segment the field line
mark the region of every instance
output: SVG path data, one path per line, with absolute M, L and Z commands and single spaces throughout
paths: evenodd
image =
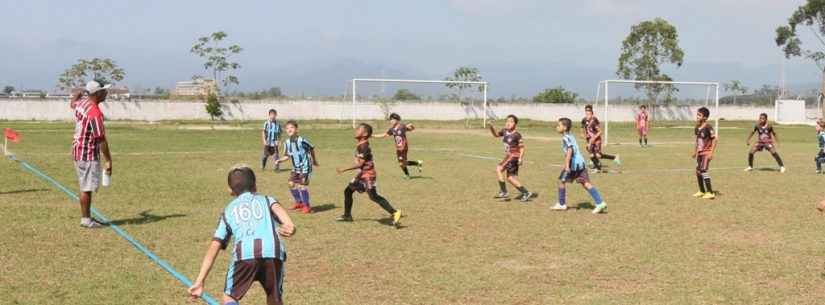
M 188 278 L 180 273 L 167 262 L 161 259 L 154 253 L 118 226 L 110 223 L 109 226 L 115 233 L 128 242 L 137 250 L 146 256 L 152 261 L 183 284 L 188 288 L 193 284 Z M 41 171 L 41 170 L 25 161 L 17 159 L 13 156 L 9 156 L 10 160 L 18 162 L 21 167 L 47 182 L 65 194 L 71 199 L 75 201 L 79 201 L 79 196 L 51 177 Z M 97 218 L 108 223 L 110 222 L 108 218 L 92 206 L 91 213 Z M 217 301 L 204 291 L 202 298 L 207 304 L 214 305 L 220 305 Z

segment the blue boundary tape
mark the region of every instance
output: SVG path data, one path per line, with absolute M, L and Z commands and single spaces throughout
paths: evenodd
M 137 250 L 146 256 L 152 261 L 187 287 L 191 287 L 192 283 L 188 278 L 179 272 L 167 262 L 161 259 L 154 253 L 118 226 L 113 224 L 108 225 L 114 232 L 132 245 Z M 75 201 L 79 201 L 79 196 L 61 184 L 53 178 L 44 173 L 40 169 L 23 160 L 18 159 L 12 155 L 8 159 L 18 162 L 23 168 L 49 183 L 68 196 Z M 94 208 L 90 208 L 93 216 L 105 222 L 111 221 L 107 217 Z M 205 292 L 202 296 L 203 301 L 210 305 L 220 305 L 217 301 Z

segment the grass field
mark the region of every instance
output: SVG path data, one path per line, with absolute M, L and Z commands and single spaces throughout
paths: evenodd
M 769 153 L 757 154 L 757 170 L 747 174 L 745 138 L 752 123 L 722 122 L 719 151 L 711 166 L 714 186 L 721 194 L 714 202 L 690 197 L 696 191 L 690 122 L 651 130 L 652 148 L 642 149 L 634 144 L 608 146 L 605 151 L 622 155 L 623 172 L 591 176 L 609 204 L 608 214 L 592 215 L 589 195 L 576 185 L 568 191 L 568 204 L 584 208 L 552 213 L 548 207 L 556 202 L 556 185 L 561 159 L 558 136 L 547 123 L 525 122 L 520 129 L 526 138 L 527 156 L 520 176 L 528 188 L 541 194 L 530 204 L 492 200 L 497 190 L 494 168 L 503 146 L 483 129 L 463 129 L 463 123 L 416 122 L 420 130 L 410 134 L 411 159 L 425 159 L 427 167 L 419 179 L 402 180 L 390 139 L 372 141 L 379 175 L 379 191 L 407 215 L 400 231 L 386 225 L 384 212 L 364 195 L 356 198 L 353 224 L 333 222 L 343 209 L 342 191 L 352 174 L 336 175 L 334 168 L 352 163 L 354 142 L 345 123 L 311 122 L 302 124 L 302 133 L 317 146 L 320 165 L 312 178 L 311 191 L 314 205 L 322 210 L 312 215 L 293 214 L 299 233 L 287 241 L 288 256 L 285 299 L 288 304 L 814 304 L 825 299 L 823 217 L 813 207 L 824 196 L 825 176 L 814 175 L 815 136 L 812 126 L 779 126 L 780 150 L 789 172 L 779 174 Z M 188 277 L 194 278 L 222 207 L 228 202 L 226 171 L 236 163 L 259 164 L 260 146 L 259 122 L 216 126 L 199 123 L 112 123 L 107 126 L 114 159 L 113 186 L 95 195 L 94 206 Z M 0 228 L 0 304 L 185 304 L 185 288 L 108 229 L 88 231 L 78 227 L 79 209 L 67 197 L 8 160 L 0 162 L 0 199 L 4 224 Z M 77 188 L 69 153 L 73 126 L 66 123 L 0 122 L 23 133 L 24 141 L 13 146 L 19 158 L 31 162 L 73 190 Z M 258 190 L 290 203 L 286 182 L 288 172 L 258 172 Z M 229 255 L 223 252 L 206 286 L 209 293 L 219 298 Z M 611 138 L 626 143 L 636 142 L 630 125 L 611 125 Z M 263 292 L 255 286 L 242 304 L 263 304 Z M 378 122 L 379 130 L 385 130 L 386 122 Z

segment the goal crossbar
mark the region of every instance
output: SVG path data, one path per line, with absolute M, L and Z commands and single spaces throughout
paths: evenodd
M 708 87 L 706 97 L 706 106 L 709 106 L 711 89 L 715 91 L 714 96 L 714 100 L 716 116 L 714 117 L 716 134 L 719 134 L 719 115 L 718 111 L 719 107 L 719 100 L 720 82 L 684 81 L 662 81 L 640 80 L 630 80 L 614 79 L 612 80 L 606 80 L 599 82 L 596 96 L 596 100 L 598 100 L 600 96 L 602 86 L 604 86 L 604 119 L 605 123 L 604 138 L 604 142 L 609 144 L 608 138 L 609 130 L 609 86 L 611 83 L 620 84 L 644 84 L 681 85 L 691 85 L 706 86 Z
M 488 105 L 487 100 L 487 96 L 488 82 L 484 81 L 462 81 L 440 80 L 429 80 L 407 79 L 392 79 L 370 78 L 353 78 L 351 82 L 352 88 L 352 120 L 353 128 L 355 127 L 358 114 L 357 107 L 357 83 L 361 82 L 366 83 L 413 83 L 436 84 L 459 84 L 478 85 L 481 87 L 483 95 L 483 123 L 486 127 L 487 117 L 487 109 Z

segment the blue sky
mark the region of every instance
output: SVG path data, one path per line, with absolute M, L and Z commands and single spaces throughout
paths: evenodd
M 23 88 L 53 88 L 58 74 L 79 58 L 111 57 L 128 71 L 125 83 L 133 87 L 173 87 L 175 82 L 203 73 L 199 60 L 187 52 L 197 37 L 218 30 L 227 31 L 230 40 L 246 49 L 238 59 L 242 65 L 240 90 L 255 90 L 280 85 L 287 94 L 343 94 L 349 78 L 357 77 L 443 78 L 459 65 L 477 66 L 490 83 L 492 96 L 530 96 L 542 88 L 564 86 L 585 95 L 592 95 L 599 80 L 613 78 L 621 42 L 633 24 L 661 16 L 679 28 L 681 45 L 686 54 L 684 67 L 672 72 L 676 79 L 722 81 L 739 78 L 751 86 L 779 83 L 781 52 L 773 43 L 774 31 L 804 0 L 586 0 L 570 1 L 532 0 L 300 1 L 86 1 L 82 2 L 29 0 L 0 2 L 3 17 L 0 21 L 0 85 L 10 84 Z M 786 62 L 786 74 L 789 85 L 816 84 L 821 76 L 814 66 L 799 59 Z

